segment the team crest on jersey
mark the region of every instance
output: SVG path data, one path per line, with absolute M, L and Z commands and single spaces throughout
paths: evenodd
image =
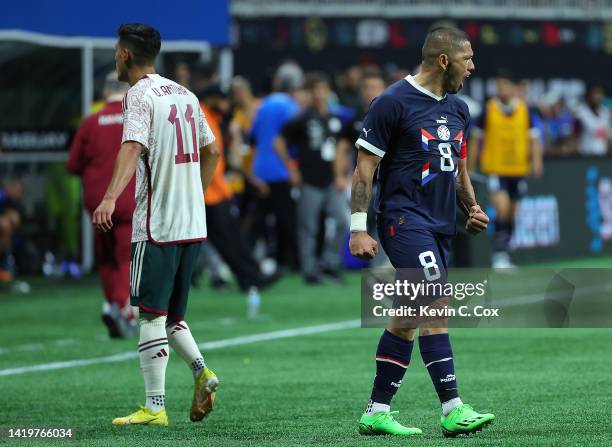
M 447 126 L 443 125 L 442 125 L 438 127 L 437 132 L 439 138 L 444 141 L 448 141 L 450 138 L 450 131 Z

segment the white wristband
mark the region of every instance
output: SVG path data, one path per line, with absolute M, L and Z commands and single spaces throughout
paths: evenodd
M 367 212 L 358 212 L 351 214 L 350 232 L 356 232 L 367 231 Z

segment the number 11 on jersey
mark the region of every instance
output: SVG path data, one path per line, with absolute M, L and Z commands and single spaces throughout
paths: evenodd
M 178 164 L 194 162 L 199 162 L 198 150 L 196 141 L 197 135 L 196 136 L 195 120 L 193 114 L 193 108 L 191 104 L 187 105 L 187 107 L 184 116 L 191 128 L 192 142 L 192 149 L 191 153 L 185 151 L 182 135 L 181 120 L 182 117 L 178 117 L 178 110 L 176 105 L 172 104 L 170 108 L 170 113 L 168 117 L 168 121 L 175 126 L 177 142 L 177 153 L 175 156 L 175 164 Z

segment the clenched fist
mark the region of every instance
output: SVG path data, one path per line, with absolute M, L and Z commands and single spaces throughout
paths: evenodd
M 373 258 L 377 253 L 377 242 L 364 231 L 358 232 L 351 232 L 350 237 L 349 244 L 349 248 L 352 255 L 365 260 Z
M 466 230 L 470 233 L 475 235 L 486 229 L 488 224 L 489 220 L 488 216 L 482 210 L 479 205 L 474 205 L 470 207 L 469 215 L 466 224 Z

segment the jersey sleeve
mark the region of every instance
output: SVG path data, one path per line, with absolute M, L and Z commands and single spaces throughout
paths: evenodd
M 201 107 L 198 107 L 199 113 L 198 112 L 199 118 L 199 146 L 200 148 L 208 145 L 212 143 L 215 139 L 214 135 L 205 117 L 205 115 Z
M 467 155 L 468 139 L 470 135 L 471 127 L 471 118 L 468 110 L 467 115 L 466 122 L 460 147 L 460 158 L 463 159 L 467 158 Z
M 144 90 L 136 86 L 129 90 L 123 102 L 123 130 L 122 143 L 129 141 L 134 141 L 139 143 L 148 148 L 151 130 L 153 117 L 152 113 L 153 109 L 151 99 L 146 95 Z
M 388 145 L 401 113 L 400 104 L 389 95 L 383 95 L 375 100 L 370 107 L 363 121 L 363 127 L 355 144 L 356 147 L 366 150 L 380 157 L 385 155 Z

